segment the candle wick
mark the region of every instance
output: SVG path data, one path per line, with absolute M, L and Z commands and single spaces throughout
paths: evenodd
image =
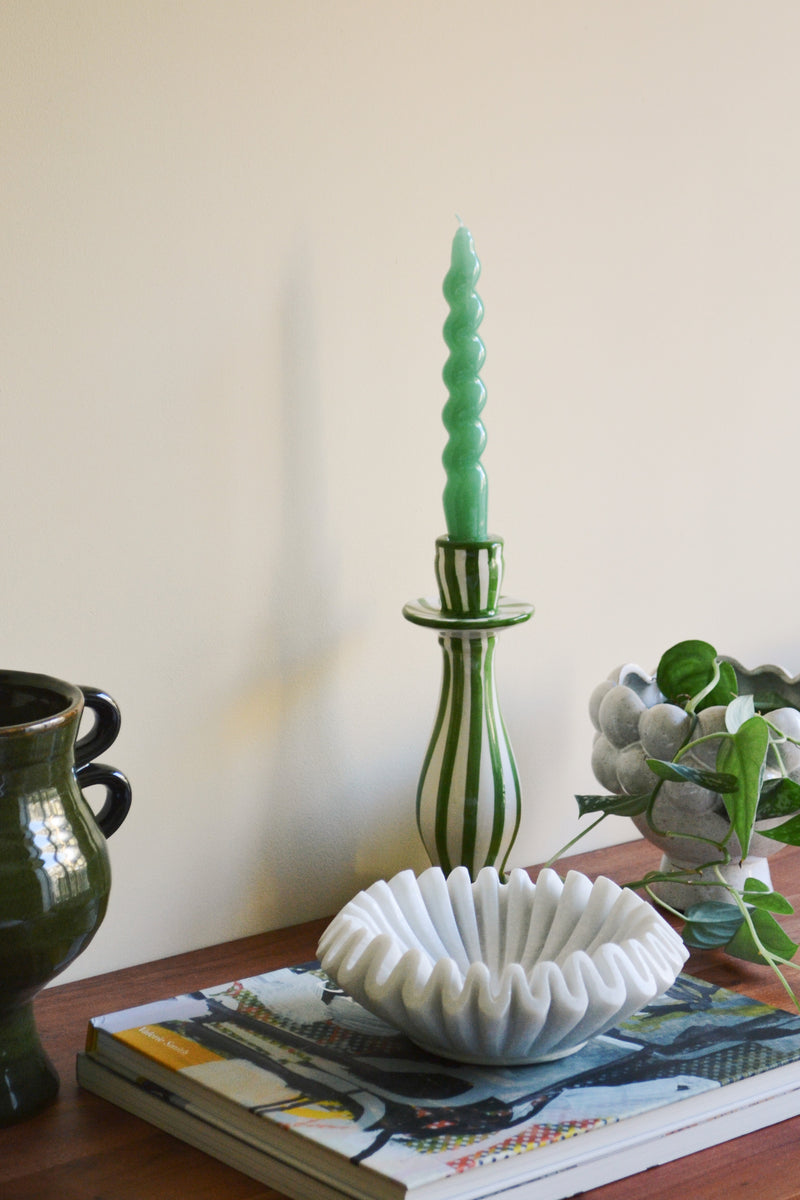
M 464 223 L 459 214 L 455 213 L 456 217 L 459 223 L 460 227 L 464 228 Z

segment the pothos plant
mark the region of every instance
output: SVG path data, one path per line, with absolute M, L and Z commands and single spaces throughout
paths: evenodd
M 655 677 L 655 702 L 646 719 L 652 735 L 637 744 L 638 763 L 627 748 L 619 773 L 639 783 L 639 788 L 621 788 L 612 795 L 577 795 L 580 816 L 598 813 L 598 817 L 550 861 L 554 861 L 608 815 L 632 816 L 643 832 L 653 831 L 661 839 L 675 838 L 697 844 L 696 866 L 674 870 L 654 870 L 625 885 L 644 890 L 654 901 L 684 921 L 682 937 L 687 946 L 705 949 L 721 948 L 736 958 L 771 966 L 799 1011 L 800 1007 L 785 973 L 800 966 L 792 961 L 798 948 L 777 919 L 794 911 L 786 897 L 758 879 L 748 878 L 740 889 L 726 878 L 725 868 L 746 858 L 758 822 L 758 834 L 785 844 L 800 845 L 800 783 L 790 777 L 784 761 L 787 746 L 800 746 L 800 739 L 776 723 L 787 710 L 783 696 L 740 694 L 736 670 L 708 643 L 694 640 L 677 643 L 662 656 Z M 659 827 L 657 799 L 667 784 L 684 784 L 709 794 L 723 820 L 717 823 L 718 837 L 690 830 Z M 680 913 L 656 893 L 659 882 L 708 888 L 710 882 L 724 891 L 724 899 L 699 901 Z M 647 745 L 671 748 L 670 735 L 675 752 L 647 755 Z

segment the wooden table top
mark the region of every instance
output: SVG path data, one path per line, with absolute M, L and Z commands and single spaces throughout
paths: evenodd
M 313 959 L 326 918 L 44 990 L 35 1004 L 41 1038 L 62 1078 L 59 1098 L 52 1107 L 24 1124 L 0 1131 L 0 1197 L 5 1200 L 283 1200 L 279 1192 L 250 1179 L 76 1086 L 74 1058 L 83 1045 L 89 1017 Z M 800 1195 L 800 1116 L 630 1178 L 582 1193 L 584 1200 L 670 1200 L 682 1194 L 701 1200 L 797 1200 Z M 735 961 L 718 952 L 692 952 L 686 971 L 789 1010 L 792 1004 L 768 968 Z M 571 866 L 593 877 L 604 873 L 622 883 L 657 865 L 658 854 L 647 843 L 638 841 L 561 860 L 560 872 Z M 770 861 L 774 885 L 792 900 L 800 915 L 800 849 L 784 848 Z M 786 930 L 800 943 L 799 914 L 785 921 Z

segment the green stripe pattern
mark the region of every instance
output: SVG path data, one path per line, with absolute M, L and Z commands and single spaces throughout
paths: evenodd
M 521 805 L 519 781 L 514 757 L 499 707 L 494 674 L 494 654 L 499 628 L 469 629 L 469 618 L 487 617 L 494 611 L 502 578 L 502 541 L 461 544 L 442 537 L 437 543 L 436 571 L 443 613 L 450 617 L 449 626 L 438 633 L 444 658 L 441 697 L 417 792 L 417 822 L 430 860 L 448 873 L 457 865 L 465 865 L 474 879 L 483 866 L 492 865 L 502 874 L 518 829 Z M 465 628 L 453 628 L 452 617 L 463 616 Z
M 498 538 L 483 542 L 463 543 L 452 541 L 447 537 L 440 537 L 436 543 L 435 570 L 443 614 L 448 616 L 479 617 L 493 614 L 496 610 L 503 569 L 503 541 Z

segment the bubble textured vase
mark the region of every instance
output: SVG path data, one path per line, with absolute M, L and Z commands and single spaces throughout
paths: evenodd
M 719 884 L 719 878 L 740 891 L 751 877 L 771 888 L 768 858 L 781 849 L 781 843 L 758 833 L 782 823 L 783 816 L 756 822 L 747 854 L 744 858 L 722 795 L 691 781 L 660 781 L 647 764 L 648 758 L 671 762 L 685 742 L 706 739 L 681 757 L 682 765 L 704 771 L 715 771 L 720 735 L 726 731 L 726 706 L 712 705 L 699 711 L 694 718 L 677 705 L 669 702 L 659 689 L 655 678 L 634 663 L 617 668 L 593 690 L 588 709 L 595 729 L 591 765 L 599 784 L 616 796 L 650 795 L 659 786 L 650 810 L 632 818 L 641 835 L 663 852 L 659 870 L 676 878 L 651 884 L 653 894 L 680 912 L 705 901 L 726 901 L 729 895 Z M 757 710 L 765 715 L 781 745 L 772 745 L 765 761 L 764 779 L 800 779 L 800 680 L 769 664 L 750 670 L 728 657 L 735 673 L 739 695 L 753 695 Z M 724 844 L 728 852 L 724 860 L 716 847 Z

